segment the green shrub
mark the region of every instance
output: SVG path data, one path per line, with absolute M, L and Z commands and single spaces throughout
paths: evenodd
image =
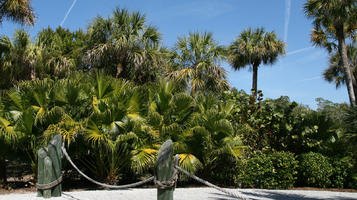
M 331 183 L 331 187 L 338 188 L 345 188 L 343 187 L 347 186 L 347 178 L 351 171 L 351 167 L 348 158 L 344 159 L 332 159 L 331 162 L 333 168 L 333 172 L 331 178 L 330 176 Z
M 300 162 L 298 170 L 299 171 L 298 180 L 300 185 L 302 186 L 321 187 L 326 188 L 324 187 L 329 187 L 331 184 L 330 178 L 333 173 L 333 168 L 331 164 L 329 162 L 328 158 L 319 153 L 309 152 L 310 153 L 302 154 L 300 157 Z
M 349 174 L 349 175 L 347 179 L 347 187 L 350 188 L 357 189 L 357 173 L 353 173 Z
M 243 165 L 243 169 L 237 178 L 238 184 L 244 187 L 256 188 L 277 189 L 283 189 L 293 187 L 296 178 L 298 162 L 295 158 L 294 154 L 286 152 L 278 152 L 270 154 L 260 154 L 255 156 L 250 159 Z

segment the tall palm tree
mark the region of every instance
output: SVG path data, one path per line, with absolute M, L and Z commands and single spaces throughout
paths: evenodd
M 250 28 L 243 31 L 229 47 L 229 55 L 228 59 L 230 63 L 235 70 L 241 69 L 250 64 L 253 70 L 253 74 L 252 89 L 255 96 L 257 93 L 258 67 L 262 64 L 274 64 L 277 60 L 278 56 L 285 54 L 285 45 L 283 41 L 279 40 L 274 32 L 265 32 L 264 28 L 258 28 L 254 30 Z
M 341 56 L 344 70 L 344 79 L 345 79 L 350 101 L 351 106 L 356 106 L 356 95 L 353 89 L 353 86 L 356 81 L 353 76 L 349 65 L 345 39 L 351 36 L 355 31 L 357 27 L 357 0 L 326 0 L 322 1 L 318 0 L 307 0 L 304 6 L 304 9 L 307 17 L 312 18 L 314 27 L 311 34 L 311 40 L 315 45 L 326 48 L 330 52 L 336 48 Z
M 333 54 L 332 54 L 329 61 L 329 68 L 324 71 L 323 75 L 326 81 L 330 82 L 334 82 L 337 88 L 344 84 L 346 84 L 346 80 L 345 80 L 343 64 L 342 59 L 339 53 L 337 52 Z M 349 65 L 351 69 L 352 75 L 356 80 L 357 76 L 357 48 L 353 45 L 351 44 L 347 46 L 347 52 Z M 353 84 L 354 92 L 357 93 L 357 85 Z
M 87 64 L 89 69 L 94 68 L 103 68 L 106 73 L 118 78 L 123 78 L 134 81 L 138 83 L 143 83 L 156 80 L 158 71 L 160 71 L 162 54 L 160 51 L 160 42 L 161 38 L 160 34 L 156 28 L 151 26 L 146 25 L 146 17 L 138 12 L 129 12 L 128 10 L 116 8 L 110 18 L 106 19 L 102 17 L 97 17 L 90 25 L 88 29 L 89 45 L 85 58 Z
M 1 0 L 0 3 L 0 24 L 3 20 L 3 18 L 9 19 L 15 22 L 32 26 L 34 25 L 35 17 L 33 10 L 30 4 L 30 0 Z
M 169 73 L 169 77 L 182 82 L 188 86 L 193 93 L 199 91 L 207 91 L 216 92 L 228 89 L 229 85 L 226 79 L 226 73 L 225 69 L 219 66 L 220 62 L 224 57 L 224 48 L 216 43 L 211 33 L 198 33 L 191 33 L 187 36 L 179 37 L 174 49 L 173 64 L 176 69 Z

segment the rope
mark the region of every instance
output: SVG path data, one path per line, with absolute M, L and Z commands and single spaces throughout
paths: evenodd
M 247 200 L 249 200 L 248 199 L 240 195 L 219 187 L 194 175 L 183 169 L 178 166 L 178 156 L 176 155 L 175 163 L 174 167 L 174 171 L 170 179 L 166 181 L 161 181 L 157 180 L 156 176 L 153 176 L 145 180 L 130 184 L 124 185 L 110 185 L 96 181 L 91 178 L 82 172 L 73 162 L 64 147 L 64 142 L 62 146 L 62 151 L 64 155 L 66 158 L 75 169 L 84 177 L 91 182 L 106 188 L 117 189 L 123 189 L 135 187 L 146 183 L 152 181 L 154 181 L 155 185 L 157 185 L 159 189 L 162 189 L 175 188 L 178 177 L 178 171 L 182 172 L 183 173 L 191 178 L 195 179 L 195 180 L 215 189 L 229 195 L 238 199 Z M 41 186 L 41 183 L 36 185 Z M 62 181 L 62 176 L 60 178 Z M 48 184 L 43 184 L 46 185 L 50 185 Z M 53 182 L 49 183 L 52 184 Z
M 96 181 L 85 174 L 75 165 L 66 151 L 66 150 L 62 144 L 62 151 L 66 158 L 70 163 L 78 172 L 79 173 L 89 181 L 93 183 L 101 186 L 106 188 L 117 189 L 124 189 L 136 187 L 138 186 L 154 180 L 154 176 L 151 177 L 142 181 L 137 182 L 135 183 L 123 185 L 111 185 L 103 183 Z
M 167 189 L 174 188 L 176 187 L 176 183 L 178 178 L 178 172 L 176 168 L 175 167 L 172 175 L 170 179 L 166 181 L 159 181 L 155 175 L 154 184 L 160 189 Z
M 62 174 L 58 179 L 47 184 L 38 184 L 37 182 L 36 186 L 38 189 L 45 190 L 50 189 L 54 187 L 62 182 Z
M 193 179 L 217 190 L 229 195 L 238 198 L 236 199 L 248 200 L 248 199 L 243 197 L 243 196 L 233 193 L 225 189 L 219 187 L 213 184 L 198 177 L 181 168 L 177 165 L 175 165 L 175 168 L 186 175 Z

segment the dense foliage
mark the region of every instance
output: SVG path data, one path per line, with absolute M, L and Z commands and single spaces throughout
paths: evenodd
M 311 153 L 302 154 L 299 161 L 300 161 L 299 168 L 299 180 L 303 186 L 304 185 L 316 187 L 326 187 L 330 186 L 331 182 L 330 178 L 333 172 L 333 170 L 332 166 L 329 161 L 328 158 L 319 153 L 309 152 Z
M 284 43 L 278 40 L 273 31 L 265 33 L 264 29 L 246 30 L 228 47 L 221 46 L 214 39 L 213 34 L 196 32 L 180 37 L 172 50 L 162 46 L 160 33 L 155 27 L 147 25 L 145 15 L 117 8 L 109 18 L 97 17 L 91 22 L 87 30 L 70 31 L 60 27 L 55 30 L 48 28 L 41 31 L 33 42 L 25 30 L 16 31 L 13 38 L 1 36 L 0 43 L 0 181 L 6 182 L 8 162 L 22 162 L 31 167 L 35 180 L 37 172 L 37 150 L 46 144 L 56 134 L 62 135 L 69 153 L 82 170 L 101 181 L 114 184 L 135 181 L 152 173 L 160 145 L 168 139 L 173 141 L 175 154 L 179 154 L 179 166 L 215 183 L 227 186 L 266 188 L 288 188 L 299 186 L 357 188 L 357 108 L 346 104 L 336 104 L 323 99 L 317 99 L 318 109 L 314 110 L 290 100 L 286 95 L 276 99 L 264 99 L 262 91 L 257 90 L 257 84 L 253 82 L 252 95 L 230 87 L 226 79 L 228 73 L 219 65 L 226 59 L 237 69 L 250 64 L 255 69 L 253 75 L 256 83 L 258 67 L 262 64 L 273 64 L 284 51 Z M 326 73 L 326 79 L 339 85 L 348 82 L 345 78 L 339 55 L 335 54 L 331 62 L 330 68 Z M 190 179 L 181 175 L 182 184 L 190 183 Z M 64 162 L 65 174 L 72 168 Z
M 295 158 L 294 153 L 282 152 L 275 152 L 270 154 L 265 154 L 259 153 L 250 158 L 244 163 L 240 172 L 237 176 L 237 183 L 242 185 L 243 187 L 258 188 L 267 188 L 284 189 L 293 187 L 296 179 L 298 162 Z

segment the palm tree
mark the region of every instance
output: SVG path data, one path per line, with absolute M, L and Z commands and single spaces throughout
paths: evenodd
M 198 110 L 193 117 L 194 130 L 193 134 L 200 134 L 203 138 L 198 139 L 197 135 L 195 136 L 195 140 L 201 140 L 202 149 L 198 149 L 200 144 L 192 145 L 192 148 L 196 154 L 201 154 L 200 159 L 204 164 L 206 172 L 207 171 L 215 170 L 216 166 L 224 165 L 224 160 L 228 158 L 232 158 L 236 160 L 242 155 L 244 147 L 240 137 L 233 127 L 233 124 L 229 118 L 234 110 L 234 103 L 231 101 L 219 101 L 215 96 L 209 95 L 198 95 L 195 100 Z M 198 152 L 202 151 L 202 153 Z
M 32 43 L 29 35 L 23 30 L 17 30 L 14 34 L 14 39 L 11 41 L 9 37 L 5 36 L 0 36 L 0 63 L 1 79 L 3 80 L 2 87 L 8 87 L 10 84 L 20 80 L 32 80 L 36 78 L 36 68 L 41 66 L 41 48 Z
M 187 86 L 189 86 L 192 93 L 199 91 L 206 91 L 217 92 L 228 89 L 229 85 L 226 79 L 226 73 L 225 69 L 218 65 L 224 57 L 224 48 L 216 43 L 211 33 L 198 33 L 191 33 L 187 36 L 179 37 L 174 49 L 173 63 L 175 70 L 169 73 L 169 77 L 184 83 Z
M 190 131 L 191 126 L 190 124 L 195 105 L 194 100 L 190 95 L 180 92 L 181 88 L 173 81 L 168 81 L 162 80 L 150 89 L 149 96 L 148 112 L 146 117 L 147 125 L 146 129 L 153 136 L 154 144 L 160 144 L 169 139 L 173 140 L 174 153 L 179 155 L 179 165 L 190 172 L 195 172 L 203 166 L 200 160 L 194 155 L 190 145 L 187 142 L 187 138 L 191 132 Z
M 156 88 L 150 89 L 149 108 L 148 113 L 146 118 L 149 132 L 156 136 L 159 144 L 168 139 L 172 139 L 174 146 L 174 152 L 179 155 L 179 165 L 190 172 L 196 172 L 201 169 L 208 172 L 216 166 L 212 163 L 217 163 L 220 157 L 227 156 L 235 158 L 239 157 L 242 150 L 242 144 L 240 139 L 228 119 L 231 114 L 233 106 L 232 102 L 218 102 L 214 96 L 199 94 L 194 98 L 187 94 L 179 91 L 172 81 L 162 81 Z
M 40 77 L 46 77 L 49 75 L 52 77 L 58 77 L 62 78 L 69 73 L 74 71 L 76 68 L 80 68 L 82 63 L 81 62 L 84 46 L 85 48 L 86 34 L 81 30 L 72 32 L 66 29 L 59 27 L 54 31 L 50 28 L 44 29 L 39 33 L 36 39 L 36 45 L 42 48 L 43 67 L 39 70 L 37 70 Z
M 133 12 L 131 13 L 125 9 L 116 8 L 113 13 L 112 17 L 105 19 L 101 17 L 97 17 L 90 25 L 88 29 L 89 45 L 88 50 L 85 57 L 86 63 L 89 69 L 96 68 L 103 68 L 106 73 L 118 78 L 123 78 L 134 81 L 141 84 L 150 81 L 154 81 L 157 77 L 161 67 L 162 58 L 162 54 L 160 51 L 160 42 L 161 38 L 160 34 L 155 27 L 146 25 L 146 17 L 138 12 Z
M 15 22 L 32 26 L 34 25 L 35 17 L 33 10 L 30 4 L 30 0 L 1 0 L 0 5 L 0 23 L 2 23 L 3 19 L 4 18 L 9 19 Z
M 262 64 L 274 64 L 279 56 L 285 54 L 285 45 L 283 41 L 279 40 L 274 32 L 265 32 L 264 28 L 258 28 L 254 30 L 250 28 L 243 31 L 229 47 L 229 53 L 228 59 L 233 68 L 236 70 L 243 68 L 248 65 L 252 65 L 253 73 L 252 91 L 256 97 L 257 91 L 258 67 Z
M 307 0 L 304 6 L 304 9 L 307 17 L 312 18 L 314 27 L 311 34 L 311 40 L 315 45 L 326 48 L 330 52 L 337 47 L 338 51 L 341 56 L 344 70 L 344 79 L 345 79 L 350 101 L 351 106 L 356 106 L 356 95 L 353 89 L 353 86 L 356 81 L 353 76 L 349 64 L 347 50 L 345 39 L 351 36 L 356 30 L 357 16 L 357 0 L 327 0 L 323 1 L 315 0 Z
M 84 135 L 91 144 L 92 148 L 91 153 L 95 160 L 93 163 L 91 159 L 82 159 L 86 166 L 99 178 L 105 178 L 108 182 L 113 183 L 117 182 L 121 175 L 125 174 L 124 172 L 130 173 L 134 171 L 143 172 L 153 165 L 158 151 L 150 146 L 150 141 L 151 135 L 144 126 L 145 122 L 142 116 L 141 111 L 143 103 L 138 89 L 126 80 L 116 79 L 112 77 L 97 73 L 95 78 L 91 79 L 87 93 L 91 102 L 89 114 L 84 123 Z
M 6 161 L 13 152 L 20 136 L 19 132 L 15 131 L 14 123 L 10 119 L 6 117 L 5 110 L 5 106 L 0 96 L 0 144 L 1 148 L 0 155 L 0 183 L 6 183 L 7 179 Z
M 16 146 L 17 146 L 17 150 L 24 159 L 30 162 L 34 175 L 36 175 L 37 169 L 37 151 L 45 142 L 42 138 L 44 133 L 50 124 L 55 124 L 59 122 L 64 114 L 64 110 L 54 104 L 53 100 L 55 95 L 53 90 L 54 82 L 48 79 L 43 80 L 23 81 L 18 83 L 16 87 L 5 92 L 6 96 L 3 100 L 5 106 L 4 111 L 5 113 L 1 120 L 0 128 L 4 135 L 9 135 L 14 133 L 18 136 Z
M 330 63 L 329 68 L 324 71 L 323 75 L 326 81 L 330 82 L 334 82 L 337 88 L 346 83 L 344 74 L 344 70 L 342 60 L 340 55 L 337 51 L 336 53 L 332 54 L 329 61 Z M 356 80 L 357 76 L 357 48 L 353 45 L 348 45 L 347 48 L 347 52 L 349 64 L 351 69 L 352 75 Z M 357 93 L 357 85 L 353 84 L 354 92 Z

